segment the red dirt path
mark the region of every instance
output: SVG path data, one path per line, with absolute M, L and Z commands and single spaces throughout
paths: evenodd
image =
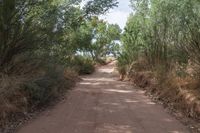
M 107 66 L 101 67 L 92 75 L 84 76 L 83 81 L 78 84 L 67 96 L 66 100 L 62 102 L 57 105 L 52 109 L 44 112 L 34 120 L 30 122 L 26 125 L 20 128 L 17 133 L 189 133 L 186 127 L 185 127 L 178 121 L 167 113 L 161 105 L 158 105 L 153 102 L 146 96 L 145 96 L 143 91 L 135 89 L 127 83 L 118 81 L 118 75 L 113 73 L 113 65 L 109 65 Z

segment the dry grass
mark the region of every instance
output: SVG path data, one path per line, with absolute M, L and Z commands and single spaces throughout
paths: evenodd
M 159 75 L 161 74 L 154 74 L 151 72 L 147 71 L 145 72 L 136 72 L 131 76 L 133 80 L 132 80 L 135 84 L 139 86 L 139 87 L 146 88 L 147 91 L 154 95 L 159 99 L 163 101 L 164 103 L 165 104 L 177 110 L 181 110 L 186 116 L 198 119 L 200 118 L 200 90 L 199 92 L 200 83 L 196 80 L 189 76 L 184 77 L 180 77 L 176 75 L 176 74 L 172 72 L 167 74 Z
M 69 68 L 65 68 L 64 72 L 64 76 L 67 80 L 78 81 L 79 80 L 78 75 L 79 77 L 78 73 L 74 70 Z
M 164 93 L 161 97 L 167 96 L 167 95 L 173 99 L 171 101 L 175 103 L 178 109 L 181 109 L 187 116 L 195 118 L 200 118 L 200 92 L 198 86 L 199 88 L 199 82 L 198 82 L 190 77 L 180 78 L 181 77 L 172 76 L 172 77 L 167 79 L 169 80 L 164 84 L 165 86 L 168 85 L 168 91 Z M 174 93 L 174 94 L 172 93 L 173 91 Z
M 16 74 L 15 70 L 11 75 L 11 73 L 8 75 L 4 74 L 0 74 L 0 132 L 5 129 L 3 128 L 6 124 L 7 125 L 14 120 L 16 122 L 15 118 L 20 116 L 24 117 L 27 113 L 33 109 L 43 107 L 41 106 L 46 105 L 50 102 L 61 96 L 66 90 L 71 88 L 75 83 L 78 79 L 78 75 L 75 71 L 68 68 L 67 69 L 63 69 L 63 67 L 56 65 L 52 65 L 52 64 L 47 67 L 45 67 L 38 65 L 37 70 L 36 67 L 33 67 L 28 69 L 32 72 L 26 73 L 26 72 L 21 75 L 17 74 Z M 20 71 L 27 71 L 27 69 L 21 68 Z M 31 65 L 28 65 L 29 66 L 31 67 Z
M 11 116 L 15 113 L 23 113 L 27 111 L 27 107 L 28 103 L 27 99 L 25 95 L 21 89 L 21 87 L 22 83 L 27 79 L 25 79 L 21 77 L 9 76 L 1 74 L 0 83 L 0 127 L 4 125 Z

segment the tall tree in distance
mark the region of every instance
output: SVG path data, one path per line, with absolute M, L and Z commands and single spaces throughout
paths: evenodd
M 83 24 L 77 32 L 76 37 L 77 37 L 76 41 L 80 47 L 80 51 L 83 52 L 87 53 L 96 61 L 100 61 L 108 55 L 116 55 L 119 50 L 119 45 L 118 41 L 120 40 L 121 30 L 119 26 L 115 24 L 109 24 L 106 22 L 102 20 L 101 20 L 97 17 L 92 17 L 92 19 L 85 22 L 87 23 Z

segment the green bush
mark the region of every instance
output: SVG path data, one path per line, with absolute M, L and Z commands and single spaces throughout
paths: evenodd
M 28 112 L 33 109 L 39 108 L 49 103 L 58 98 L 74 85 L 78 78 L 77 77 L 78 74 L 68 68 L 67 70 L 63 67 L 49 61 L 43 61 L 36 59 L 35 60 L 13 63 L 9 68 L 9 74 L 0 73 L 0 132 L 5 126 L 9 121 L 15 120 L 16 116 L 22 115 L 22 116 Z M 20 71 L 21 75 L 18 74 Z M 39 65 L 32 65 L 37 64 Z
M 27 95 L 28 95 L 28 99 L 30 102 L 30 104 L 35 105 L 39 105 L 44 104 L 50 100 L 51 99 L 56 98 L 54 97 L 58 96 L 59 89 L 59 85 L 57 86 L 55 85 L 59 83 L 55 83 L 55 81 L 49 77 L 41 77 L 41 78 L 24 84 L 24 89 Z
M 23 88 L 26 93 L 28 96 L 29 103 L 33 105 L 42 105 L 59 96 L 62 92 L 71 87 L 74 83 L 75 82 L 65 78 L 64 73 L 64 68 L 60 66 L 51 64 L 49 64 L 48 67 L 46 65 L 44 72 L 45 70 L 45 74 L 24 83 Z
M 117 69 L 120 74 L 125 75 L 127 73 L 127 69 L 128 65 L 127 56 L 125 55 L 120 55 L 117 59 L 118 63 L 117 61 Z
M 70 67 L 74 68 L 80 75 L 86 74 L 90 74 L 94 72 L 95 70 L 94 64 L 92 60 L 93 59 L 82 57 L 84 56 L 77 56 L 75 57 L 71 60 Z

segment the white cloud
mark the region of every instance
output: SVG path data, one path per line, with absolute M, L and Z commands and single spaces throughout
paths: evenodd
M 106 15 L 99 17 L 102 19 L 106 20 L 108 23 L 113 24 L 117 24 L 123 29 L 125 27 L 127 19 L 130 13 L 125 11 L 113 10 L 111 12 Z
M 103 19 L 109 23 L 113 24 L 117 24 L 122 28 L 120 29 L 124 29 L 125 26 L 129 15 L 132 11 L 129 5 L 130 5 L 130 4 L 129 0 L 118 0 L 119 4 L 118 7 L 115 8 L 105 15 L 99 17 L 102 19 Z M 83 0 L 81 4 L 81 7 L 83 7 L 84 3 L 85 5 L 88 0 Z
M 129 0 L 118 0 L 119 4 L 117 8 L 115 8 L 112 10 L 106 15 L 100 17 L 100 18 L 105 20 L 109 23 L 114 24 L 118 24 L 123 30 L 125 26 L 129 15 L 132 11 L 131 7 L 129 6 L 130 4 Z

